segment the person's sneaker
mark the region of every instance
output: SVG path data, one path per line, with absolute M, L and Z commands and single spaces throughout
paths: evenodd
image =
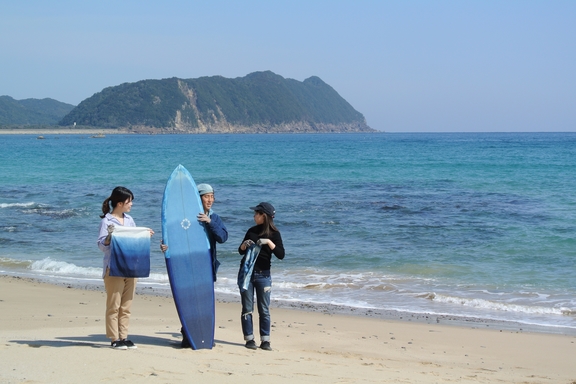
M 253 339 L 251 340 L 246 341 L 245 347 L 249 349 L 251 349 L 256 350 L 257 348 L 255 341 Z
M 116 341 L 112 341 L 111 344 L 111 348 L 118 350 L 124 350 L 128 349 L 127 345 L 122 340 L 118 340 Z
M 272 349 L 269 341 L 262 341 L 260 347 L 262 349 L 268 351 L 272 351 Z
M 182 341 L 181 344 L 181 348 L 191 348 L 191 344 L 190 344 L 185 336 L 184 336 Z
M 124 339 L 122 341 L 128 349 L 137 349 L 137 347 L 132 341 Z
M 181 348 L 191 348 L 191 345 L 184 333 L 183 330 L 183 328 L 181 328 L 182 340 L 181 344 Z

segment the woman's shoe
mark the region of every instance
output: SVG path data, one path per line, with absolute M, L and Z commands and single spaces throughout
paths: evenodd
M 262 341 L 260 347 L 262 349 L 268 351 L 272 351 L 272 349 L 269 341 Z
M 122 341 L 128 349 L 137 349 L 137 346 L 131 341 L 126 339 L 122 340 Z
M 112 341 L 111 344 L 111 348 L 118 350 L 124 350 L 128 349 L 128 348 L 124 341 L 120 340 L 116 340 L 118 341 Z

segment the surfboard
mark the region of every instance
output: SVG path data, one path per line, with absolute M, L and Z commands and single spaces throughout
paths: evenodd
M 162 236 L 164 244 L 168 245 L 168 250 L 164 253 L 171 289 L 178 314 L 182 324 L 183 333 L 190 343 L 193 349 L 211 349 L 214 343 L 215 311 L 214 288 L 210 247 L 207 234 L 204 227 L 197 219 L 197 215 L 203 211 L 201 200 L 195 183 L 191 175 L 182 165 L 178 165 L 167 181 L 163 197 L 162 208 Z

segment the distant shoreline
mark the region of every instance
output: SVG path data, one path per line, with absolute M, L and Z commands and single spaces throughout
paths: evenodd
M 131 133 L 115 129 L 63 129 L 59 128 L 55 129 L 24 128 L 14 129 L 6 129 L 0 128 L 0 135 L 4 134 L 7 135 L 16 135 L 14 134 L 23 135 L 54 135 L 77 134 L 95 135 L 118 134 L 126 134 Z
M 84 129 L 74 128 L 70 129 L 64 128 L 47 129 L 37 128 L 0 128 L 0 135 L 36 135 L 40 136 L 45 135 L 105 135 L 127 134 L 130 135 L 134 134 L 151 135 L 171 135 L 178 134 L 191 135 L 214 134 L 302 134 L 375 134 L 386 133 L 382 131 L 366 132 L 197 132 L 175 131 L 164 131 L 160 130 L 154 131 L 144 131 L 104 128 L 88 128 Z

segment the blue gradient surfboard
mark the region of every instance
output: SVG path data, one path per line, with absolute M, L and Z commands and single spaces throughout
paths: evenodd
M 193 349 L 212 349 L 214 340 L 215 315 L 214 288 L 210 247 L 209 241 L 203 225 L 197 220 L 197 215 L 203 211 L 199 193 L 191 174 L 180 164 L 172 173 L 167 182 L 164 193 L 162 205 L 162 234 L 164 243 L 169 246 L 164 255 L 172 292 L 179 317 L 181 321 L 184 335 L 190 343 Z

